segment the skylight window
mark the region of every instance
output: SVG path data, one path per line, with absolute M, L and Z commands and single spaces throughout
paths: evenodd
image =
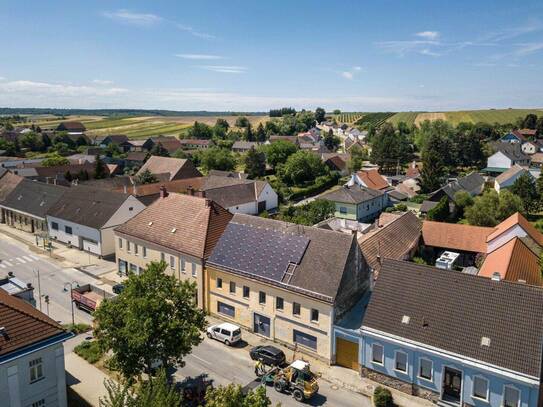
M 177 229 L 175 228 L 174 227 L 171 231 L 171 233 L 175 233 Z
M 148 226 L 152 226 L 153 225 L 153 221 L 150 221 L 148 224 Z
M 409 324 L 410 318 L 410 316 L 404 315 L 402 318 L 402 324 Z
M 490 338 L 488 337 L 482 337 L 481 340 L 481 346 L 484 346 L 489 347 L 491 342 Z

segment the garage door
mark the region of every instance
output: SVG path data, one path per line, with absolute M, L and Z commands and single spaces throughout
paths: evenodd
M 232 318 L 236 317 L 235 316 L 235 309 L 234 307 L 227 304 L 221 302 L 217 302 L 218 313 L 226 315 Z
M 358 361 L 359 355 L 359 348 L 358 343 L 348 341 L 338 337 L 336 339 L 336 364 L 351 369 L 355 370 L 359 370 L 359 365 Z
M 316 337 L 297 330 L 293 330 L 293 341 L 298 344 L 302 345 L 315 350 L 317 349 L 317 339 Z

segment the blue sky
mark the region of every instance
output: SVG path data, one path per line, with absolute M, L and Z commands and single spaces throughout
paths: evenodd
M 2 0 L 0 15 L 0 36 L 2 43 L 0 62 L 0 106 L 21 107 L 122 108 L 153 108 L 183 110 L 234 110 L 259 111 L 282 106 L 339 108 L 348 111 L 440 110 L 518 107 L 543 107 L 543 2 L 539 1 L 360 1 L 274 0 L 184 1 L 23 1 Z

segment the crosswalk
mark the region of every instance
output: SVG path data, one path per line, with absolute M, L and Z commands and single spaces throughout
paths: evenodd
M 0 268 L 4 269 L 15 266 L 33 262 L 41 259 L 37 256 L 33 255 L 23 255 L 23 256 L 11 258 L 9 259 L 0 259 Z

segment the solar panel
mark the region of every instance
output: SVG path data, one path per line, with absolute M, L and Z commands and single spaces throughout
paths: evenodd
M 281 281 L 289 263 L 300 264 L 310 240 L 304 236 L 296 235 L 240 224 L 230 223 L 214 249 L 209 261 L 215 264 L 277 281 Z

